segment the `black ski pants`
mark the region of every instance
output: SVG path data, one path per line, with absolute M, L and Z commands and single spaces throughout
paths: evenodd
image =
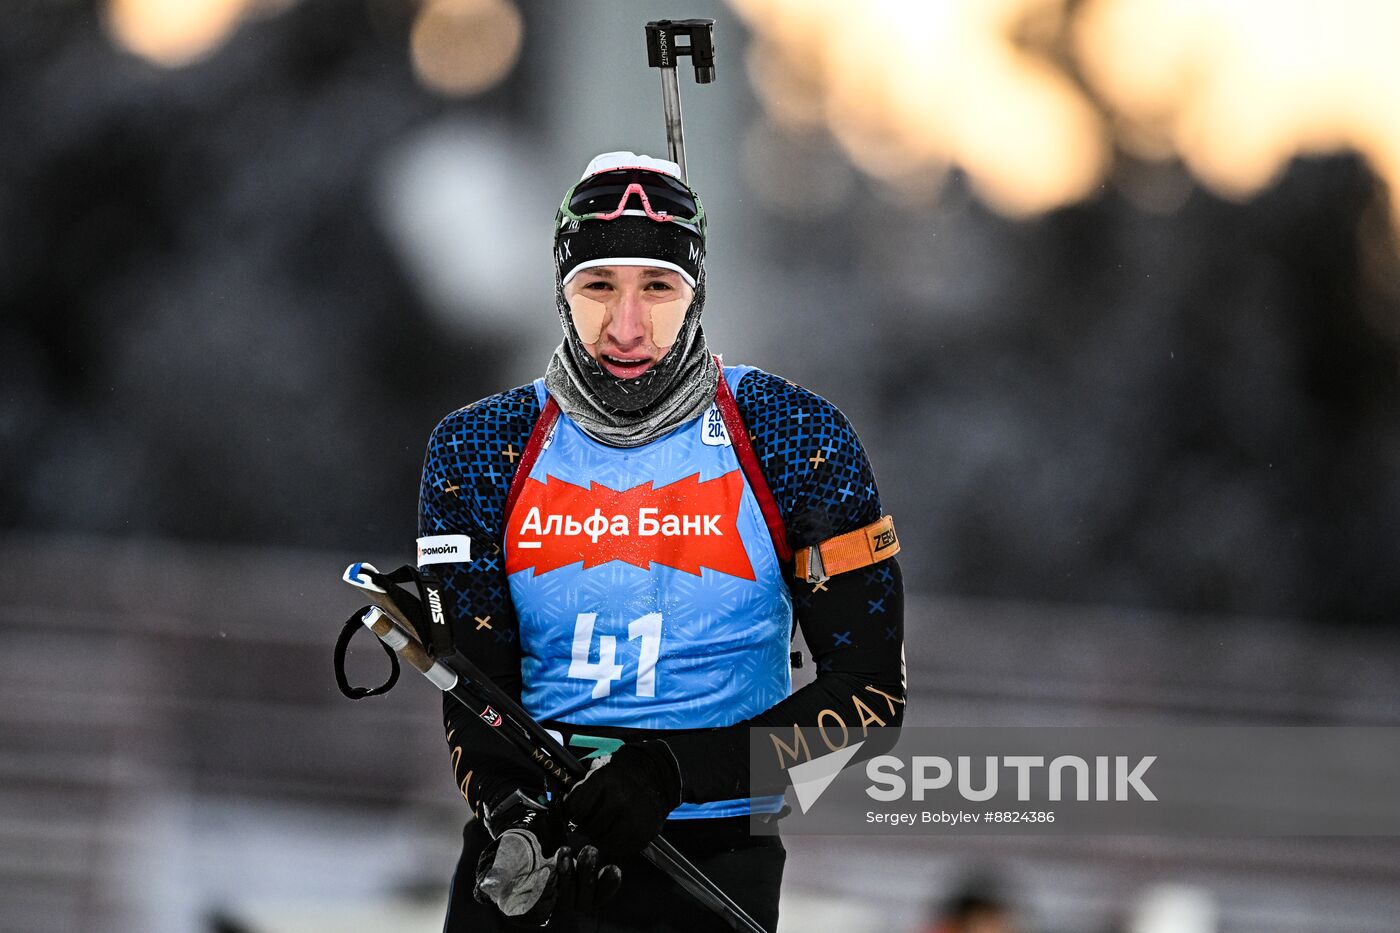
M 668 821 L 662 835 L 768 931 L 777 929 L 779 894 L 786 853 L 779 836 L 751 835 L 748 817 Z M 705 907 L 639 855 L 617 861 L 623 876 L 620 891 L 592 917 L 557 914 L 544 929 L 550 933 L 629 933 L 633 931 L 661 931 L 671 933 L 727 933 L 732 929 L 721 917 Z M 478 820 L 471 820 L 464 829 L 464 847 L 452 883 L 448 915 L 443 933 L 487 933 L 512 929 L 492 906 L 475 903 L 473 892 L 478 857 L 490 838 Z

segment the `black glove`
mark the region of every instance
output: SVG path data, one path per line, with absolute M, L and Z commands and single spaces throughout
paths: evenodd
M 563 844 L 563 818 L 517 792 L 493 810 L 485 823 L 495 837 L 478 859 L 474 896 L 479 903 L 492 904 L 510 924 L 530 928 L 543 927 L 557 910 L 570 910 L 576 914 L 589 913 L 614 895 L 621 883 L 621 871 L 614 865 L 599 866 L 598 851 L 591 845 L 584 846 L 576 854 Z
M 651 740 L 636 744 L 624 744 L 610 755 L 596 759 L 591 771 L 563 799 L 563 814 L 612 858 L 635 854 L 659 834 L 669 813 L 681 803 L 681 778 L 675 756 L 663 740 Z

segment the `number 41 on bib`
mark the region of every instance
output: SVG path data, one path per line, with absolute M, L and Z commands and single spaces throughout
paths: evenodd
M 596 661 L 591 660 L 594 630 L 597 613 L 578 613 L 572 644 L 571 661 L 568 673 L 570 678 L 594 681 L 591 697 L 599 700 L 610 695 L 612 682 L 623 678 L 623 665 L 616 662 L 616 635 L 599 635 Z M 661 638 L 662 614 L 657 611 L 639 617 L 628 625 L 628 641 L 640 639 L 640 649 L 635 686 L 636 696 L 654 697 Z

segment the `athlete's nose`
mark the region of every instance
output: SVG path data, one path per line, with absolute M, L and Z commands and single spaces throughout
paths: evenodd
M 649 309 L 640 291 L 624 288 L 611 314 L 607 327 L 607 333 L 614 345 L 621 349 L 631 349 L 643 343 L 647 335 L 646 331 Z

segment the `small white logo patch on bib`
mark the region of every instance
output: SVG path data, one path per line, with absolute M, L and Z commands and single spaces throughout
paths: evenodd
M 720 409 L 715 405 L 711 405 L 706 411 L 701 420 L 702 442 L 708 446 L 732 446 Z
M 421 537 L 417 539 L 417 565 L 421 567 L 434 564 L 470 562 L 470 537 L 459 534 L 450 534 Z

